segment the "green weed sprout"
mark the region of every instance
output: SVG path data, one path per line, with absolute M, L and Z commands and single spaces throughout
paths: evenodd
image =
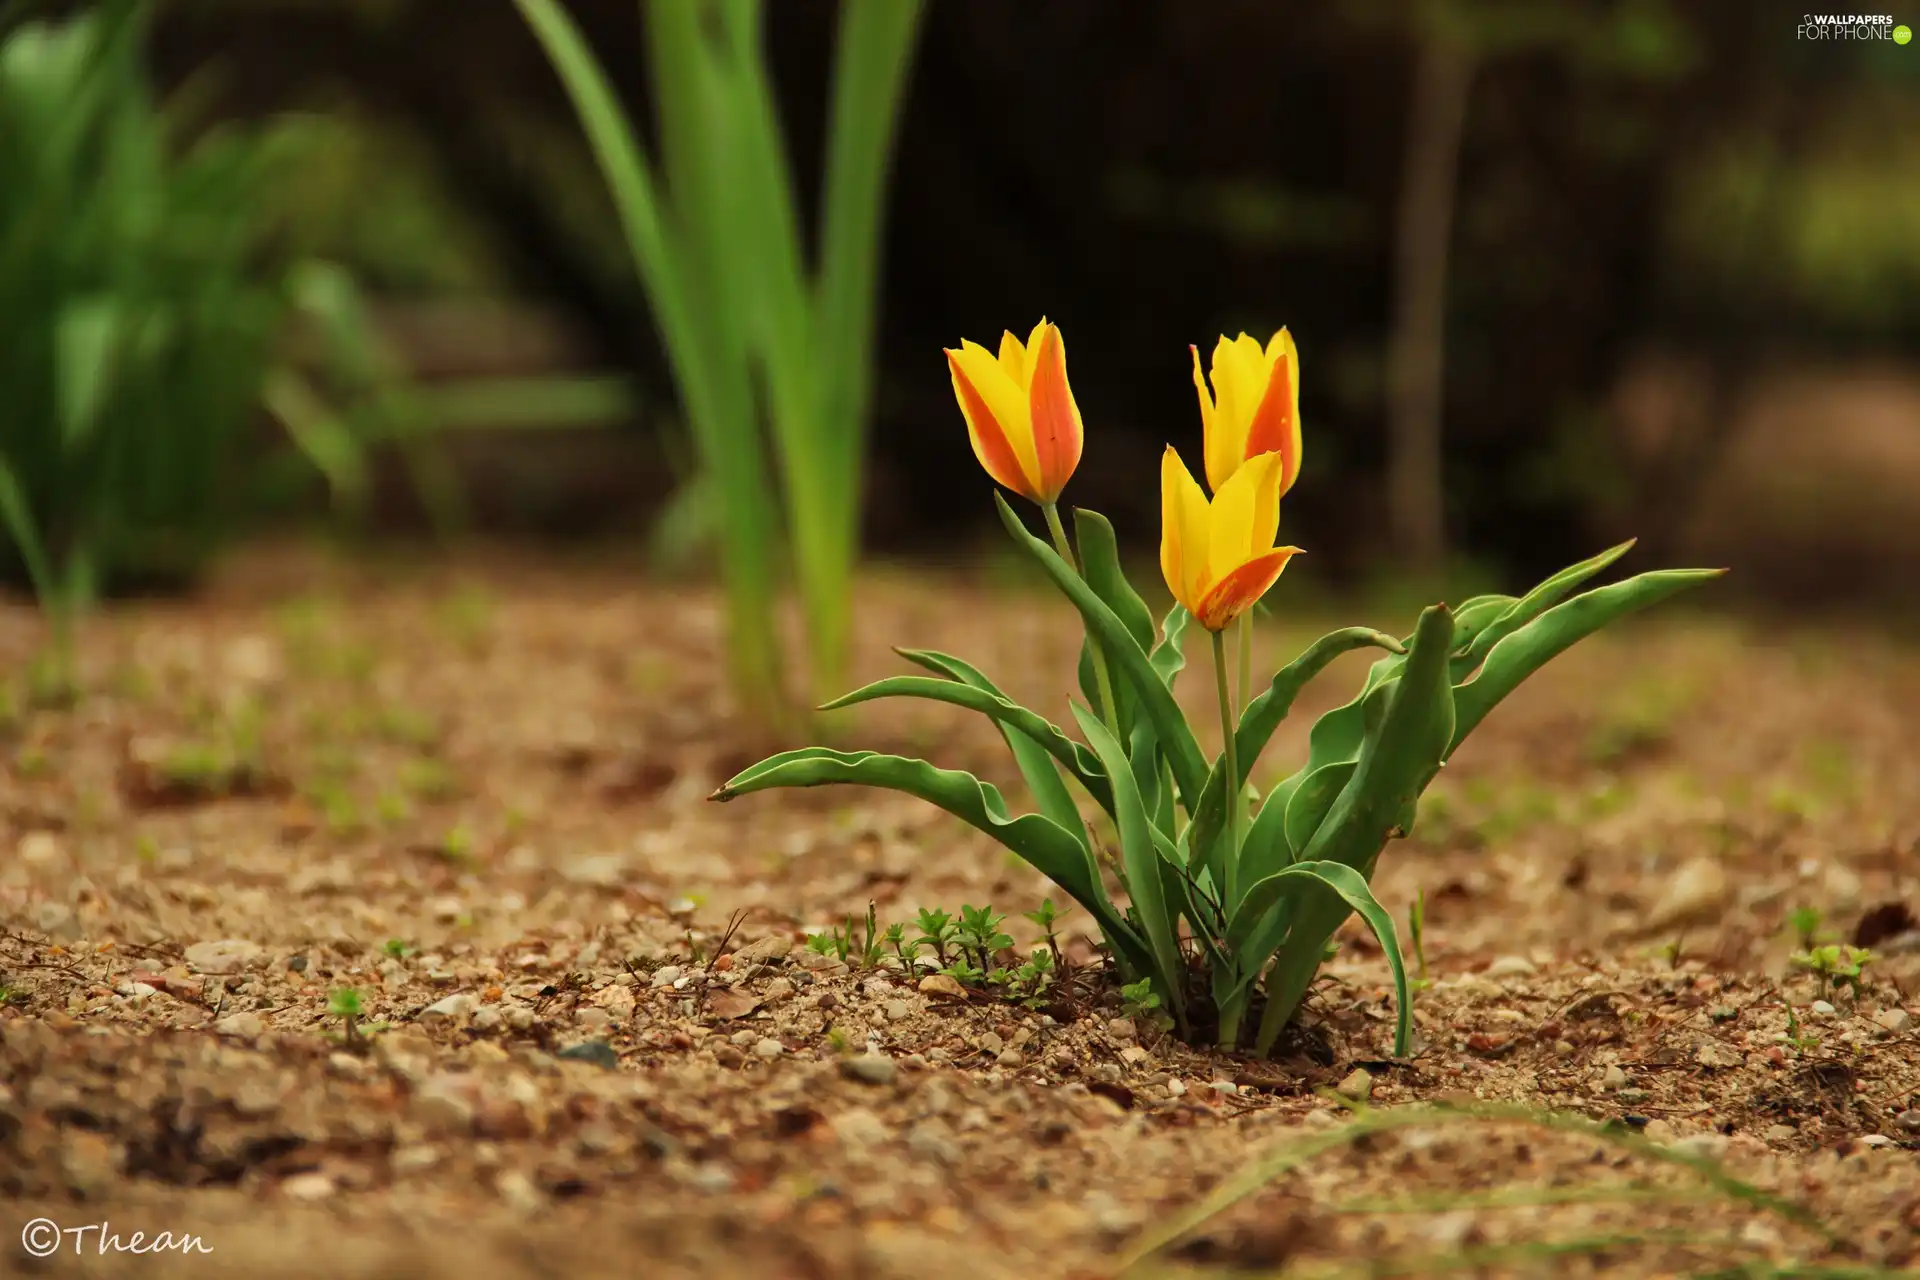
M 342 1019 L 344 1040 L 351 1045 L 357 1038 L 359 1021 L 364 1015 L 364 1005 L 360 994 L 355 988 L 336 988 L 330 995 L 328 1005 L 328 1015 Z
M 1863 969 L 1876 958 L 1870 950 L 1843 944 L 1827 944 L 1800 951 L 1790 957 L 1792 965 L 1817 975 L 1823 996 L 1840 987 L 1846 987 L 1856 999 L 1861 995 Z
M 1393 921 L 1369 885 L 1385 845 L 1413 830 L 1420 796 L 1473 729 L 1527 677 L 1561 652 L 1610 623 L 1720 574 L 1718 570 L 1658 570 L 1584 592 L 1576 589 L 1614 564 L 1633 544 L 1625 543 L 1550 577 L 1524 596 L 1486 595 L 1427 608 L 1404 637 L 1358 627 L 1334 631 L 1311 644 L 1244 704 L 1228 695 L 1222 632 L 1211 635 L 1224 750 L 1211 760 L 1173 695 L 1192 614 L 1177 605 L 1158 625 L 1125 575 L 1113 527 L 1095 511 L 1072 511 L 1077 548 L 1050 500 L 1065 477 L 1055 474 L 1045 488 L 1032 488 L 1048 517 L 1051 539 L 1032 533 L 1004 498 L 995 499 L 1008 534 L 1078 612 L 1086 631 L 1072 716 L 1079 737 L 1005 695 L 985 673 L 958 657 L 936 651 L 898 650 L 928 674 L 883 679 L 826 704 L 826 711 L 893 696 L 937 701 L 985 715 L 1000 730 L 1038 810 L 1017 815 L 995 785 L 915 758 L 815 746 L 775 754 L 727 780 L 710 798 L 723 802 L 769 788 L 853 784 L 896 790 L 930 802 L 991 836 L 1042 874 L 1096 920 L 1120 985 L 1153 993 L 1182 1036 L 1267 1055 L 1302 1003 L 1341 924 L 1357 913 L 1380 942 L 1398 999 L 1393 1053 L 1404 1057 L 1411 1044 L 1410 984 Z M 1300 766 L 1251 804 L 1245 785 L 1301 689 L 1337 657 L 1364 648 L 1380 652 L 1355 698 L 1318 718 Z M 962 915 L 958 960 L 940 928 L 921 928 L 943 965 L 956 977 L 992 968 L 987 926 Z M 1095 805 L 1118 839 L 1109 859 L 1080 809 Z
M 940 968 L 944 970 L 949 964 L 948 947 L 952 945 L 958 933 L 959 926 L 946 912 L 922 908 L 918 913 L 916 924 L 921 934 L 912 942 L 916 953 L 922 946 L 931 949 Z

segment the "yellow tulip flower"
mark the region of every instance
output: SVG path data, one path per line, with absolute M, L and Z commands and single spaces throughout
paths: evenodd
M 1003 333 L 997 357 L 974 342 L 963 341 L 961 348 L 946 350 L 953 385 L 977 459 L 995 482 L 1045 507 L 1055 503 L 1082 457 L 1083 422 L 1068 383 L 1063 342 L 1059 329 L 1043 318 L 1024 344 L 1010 332 Z
M 1163 574 L 1173 595 L 1207 630 L 1218 633 L 1257 601 L 1273 585 L 1292 556 L 1301 553 L 1299 547 L 1275 547 L 1284 461 L 1282 454 L 1271 452 L 1253 456 L 1226 478 L 1210 502 L 1175 451 L 1170 445 L 1162 456 L 1163 528 L 1160 555 Z
M 1210 488 L 1217 494 L 1244 462 L 1270 452 L 1282 458 L 1278 492 L 1283 496 L 1293 485 L 1301 465 L 1302 441 L 1298 399 L 1298 355 L 1290 333 L 1283 326 L 1264 347 L 1244 332 L 1231 342 L 1222 335 L 1211 356 L 1211 394 L 1202 372 L 1198 347 L 1191 347 L 1194 379 L 1203 419 L 1205 468 Z

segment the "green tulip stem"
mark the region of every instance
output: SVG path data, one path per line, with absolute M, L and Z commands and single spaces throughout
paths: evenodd
M 1240 845 L 1239 830 L 1241 815 L 1241 783 L 1237 760 L 1235 722 L 1229 688 L 1227 655 L 1223 631 L 1211 631 L 1220 717 L 1223 735 L 1223 759 L 1226 785 L 1224 799 L 1226 810 L 1225 832 L 1226 850 L 1221 862 L 1225 875 L 1225 883 L 1221 888 L 1221 900 L 1230 909 L 1238 901 L 1237 876 Z
M 1111 682 L 1101 645 L 1089 634 L 1088 646 L 1095 672 L 1100 695 L 1103 720 L 1110 732 L 1119 740 L 1120 732 Z M 1069 539 L 1059 515 L 1056 503 L 1046 502 L 1041 504 L 1054 544 L 1062 559 L 1084 578 L 1084 569 Z
M 1245 708 L 1252 696 L 1252 646 L 1253 622 L 1251 609 L 1241 615 L 1238 625 L 1238 685 L 1235 706 L 1241 710 Z

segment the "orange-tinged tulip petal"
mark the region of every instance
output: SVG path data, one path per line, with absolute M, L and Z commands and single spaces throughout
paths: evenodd
M 970 441 L 978 461 L 995 482 L 1031 500 L 1037 500 L 1036 492 L 1001 421 L 964 368 L 958 354 L 950 349 L 947 353 L 954 390 L 968 427 Z
M 1057 327 L 1042 319 L 1025 343 L 1010 332 L 1003 333 L 997 355 L 970 341 L 946 352 L 955 389 L 977 458 L 996 482 L 1037 503 L 1055 502 L 1076 468 L 1083 448 L 1083 424 L 1067 378 L 1063 340 Z
M 1285 494 L 1299 473 L 1302 452 L 1298 399 L 1298 355 L 1289 332 L 1283 328 L 1264 347 L 1244 332 L 1233 340 L 1220 337 L 1211 359 L 1211 396 L 1200 371 L 1197 348 L 1193 349 L 1195 382 L 1200 394 L 1208 481 L 1216 493 L 1246 460 L 1268 453 L 1279 453 L 1283 460 L 1280 493 Z
M 1207 629 L 1219 632 L 1268 591 L 1298 547 L 1275 548 L 1282 460 L 1278 454 L 1261 454 L 1238 468 L 1209 502 L 1174 449 L 1163 453 L 1161 566 L 1165 580 L 1177 600 Z
M 1029 405 L 1042 502 L 1055 500 L 1077 467 L 1083 447 L 1083 423 L 1067 377 L 1063 340 L 1057 328 L 1043 323 L 1039 338 L 1027 353 L 1030 366 Z
M 1218 582 L 1202 599 L 1193 616 L 1209 631 L 1221 631 L 1254 604 L 1272 587 L 1292 557 L 1302 552 L 1299 548 L 1289 546 L 1273 549 L 1239 565 Z

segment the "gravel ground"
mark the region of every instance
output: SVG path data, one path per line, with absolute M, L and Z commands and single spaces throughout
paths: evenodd
M 1424 900 L 1426 985 L 1416 996 L 1417 1054 L 1391 1061 L 1391 995 L 1377 947 L 1349 930 L 1286 1057 L 1263 1063 L 1186 1047 L 1122 1009 L 1075 914 L 1065 920 L 1070 979 L 1029 1009 L 897 965 L 849 966 L 800 942 L 872 904 L 883 926 L 927 908 L 990 903 L 1016 923 L 1048 890 L 984 838 L 910 798 L 830 788 L 706 803 L 713 785 L 767 747 L 734 719 L 715 680 L 716 602 L 611 569 L 476 558 L 452 567 L 367 567 L 281 551 L 240 565 L 202 599 L 114 610 L 86 634 L 85 696 L 70 709 L 31 708 L 15 680 L 0 888 L 0 1274 L 173 1276 L 922 1276 L 962 1259 L 980 1277 L 1243 1273 L 1695 1275 L 1736 1264 L 1901 1267 L 1920 1253 L 1920 1061 L 1917 1046 L 1920 657 L 1888 637 L 1670 615 L 1569 654 L 1488 721 L 1435 787 L 1413 838 L 1387 851 L 1376 890 L 1399 919 Z M 965 653 L 1030 704 L 1058 713 L 1076 634 L 1051 598 L 970 579 L 877 572 L 862 585 L 860 679 L 897 670 L 891 642 Z M 952 709 L 878 704 L 833 729 L 846 739 L 1014 780 L 991 730 Z M 1811 908 L 1819 933 L 1874 943 L 1863 991 L 1828 991 L 1790 965 L 1794 913 Z M 1257 779 L 1287 772 L 1314 714 L 1347 698 L 1365 663 L 1355 658 L 1310 688 Z M 0 612 L 0 660 L 23 672 L 40 634 L 30 610 Z M 1277 661 L 1326 626 L 1273 625 L 1259 647 Z M 66 1233 L 43 1260 L 11 1240 L 37 1218 Z

